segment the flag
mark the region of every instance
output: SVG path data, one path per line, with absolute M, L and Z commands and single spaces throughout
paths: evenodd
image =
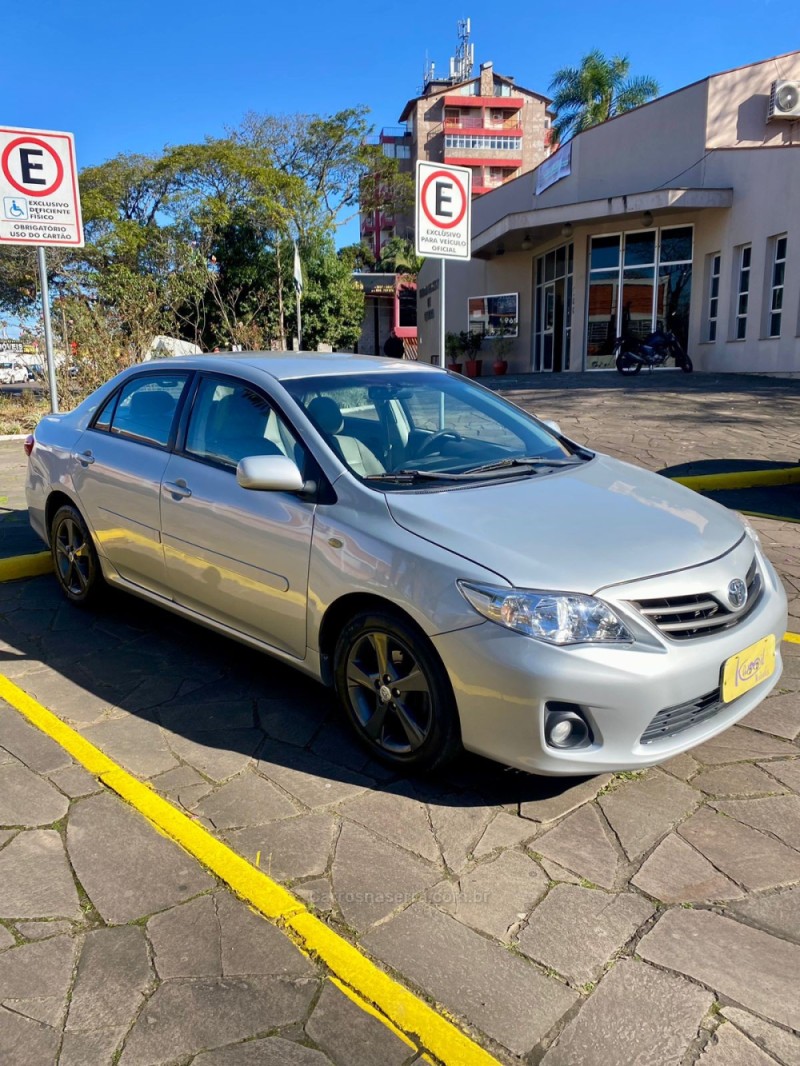
M 296 242 L 294 245 L 294 260 L 293 275 L 296 292 L 301 295 L 303 291 L 303 279 L 299 252 Z

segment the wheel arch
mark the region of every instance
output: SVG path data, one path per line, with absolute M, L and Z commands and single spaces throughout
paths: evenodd
M 58 510 L 63 506 L 68 505 L 73 507 L 80 512 L 85 522 L 85 517 L 78 504 L 73 498 L 66 493 L 60 490 L 54 490 L 47 498 L 45 509 L 45 526 L 47 533 L 49 543 L 53 519 Z
M 345 594 L 330 605 L 325 612 L 320 625 L 318 641 L 321 678 L 325 685 L 332 686 L 334 669 L 333 659 L 337 638 L 346 624 L 357 614 L 363 611 L 373 611 L 401 618 L 407 624 L 413 628 L 426 642 L 434 654 L 441 660 L 428 636 L 413 616 L 395 603 L 374 594 L 357 592 Z

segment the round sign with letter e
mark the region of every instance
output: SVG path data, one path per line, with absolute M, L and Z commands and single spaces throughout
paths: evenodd
M 447 166 L 418 160 L 417 167 L 416 212 L 416 251 L 419 256 L 466 260 L 471 259 L 471 187 L 472 173 L 469 168 Z
M 83 237 L 73 134 L 57 132 L 0 127 L 0 243 L 51 246 L 66 245 L 79 246 L 83 244 Z

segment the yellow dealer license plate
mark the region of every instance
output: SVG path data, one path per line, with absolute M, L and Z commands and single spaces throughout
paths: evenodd
M 726 703 L 734 700 L 771 676 L 775 668 L 775 635 L 769 635 L 728 659 L 723 665 L 722 700 Z

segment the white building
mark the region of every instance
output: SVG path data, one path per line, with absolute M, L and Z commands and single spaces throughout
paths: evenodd
M 537 168 L 473 202 L 472 262 L 447 264 L 446 331 L 481 330 L 486 336 L 482 353 L 485 371 L 491 372 L 493 335 L 511 330 L 510 372 L 581 371 L 613 367 L 613 340 L 625 330 L 644 336 L 659 325 L 672 329 L 684 340 L 697 370 L 719 372 L 800 372 L 800 51 L 709 77 L 578 135 Z M 438 261 L 428 260 L 419 277 L 420 358 L 436 360 L 439 348 Z

